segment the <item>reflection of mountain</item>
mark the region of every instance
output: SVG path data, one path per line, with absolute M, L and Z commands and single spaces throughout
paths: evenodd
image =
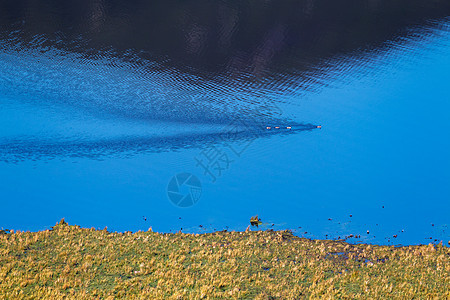
M 150 1 L 86 0 L 51 1 L 39 2 L 25 0 L 21 1 L 1 1 L 0 6 L 0 38 L 15 30 L 20 30 L 19 37 L 22 41 L 63 47 L 84 52 L 91 50 L 113 50 L 123 54 L 130 50 L 144 58 L 148 56 L 169 58 L 170 62 L 181 68 L 188 68 L 192 72 L 200 71 L 203 76 L 207 70 L 214 73 L 227 71 L 231 74 L 251 73 L 258 76 L 268 70 L 293 69 L 300 71 L 320 59 L 347 52 L 369 47 L 376 47 L 403 34 L 406 27 L 423 24 L 426 20 L 443 18 L 450 15 L 450 2 L 446 0 L 425 1 L 421 0 L 269 0 L 216 1 L 196 0 L 187 1 L 169 0 Z

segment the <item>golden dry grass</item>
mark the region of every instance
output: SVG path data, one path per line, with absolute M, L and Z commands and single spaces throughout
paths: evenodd
M 287 231 L 241 232 L 219 232 L 208 234 L 163 234 L 151 232 L 125 233 L 112 233 L 105 230 L 85 229 L 62 222 L 51 230 L 39 232 L 18 232 L 0 234 L 0 299 L 58 299 L 62 298 L 77 299 L 201 299 L 295 299 L 312 298 L 351 299 L 355 298 L 450 299 L 450 249 L 441 245 L 396 247 L 390 246 L 353 245 L 342 242 L 304 239 L 296 237 Z

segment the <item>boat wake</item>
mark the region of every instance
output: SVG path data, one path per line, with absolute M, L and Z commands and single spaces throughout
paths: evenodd
M 270 136 L 274 134 L 288 134 L 316 128 L 313 124 L 297 123 L 283 117 L 283 112 L 277 105 L 275 95 L 238 83 L 226 85 L 203 79 L 149 62 L 129 63 L 110 56 L 101 56 L 96 59 L 52 49 L 41 50 L 29 48 L 20 48 L 20 44 L 10 45 L 4 41 L 0 46 L 0 125 L 3 129 L 0 135 L 0 161 L 18 161 L 28 159 L 54 158 L 60 156 L 97 157 L 116 154 L 125 155 L 145 151 L 163 151 L 180 148 L 195 147 L 231 139 L 241 139 Z

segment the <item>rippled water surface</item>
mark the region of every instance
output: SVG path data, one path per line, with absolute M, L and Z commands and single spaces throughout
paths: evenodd
M 245 230 L 251 216 L 259 215 L 263 223 L 259 228 L 290 229 L 300 236 L 333 239 L 350 237 L 348 241 L 390 244 L 417 244 L 450 240 L 449 218 L 450 214 L 450 117 L 450 5 L 449 1 L 381 0 L 171 1 L 47 1 L 38 5 L 33 1 L 0 1 L 0 212 L 0 227 L 27 230 L 47 229 L 64 216 L 70 224 L 121 231 L 138 230 L 205 232 L 216 230 Z

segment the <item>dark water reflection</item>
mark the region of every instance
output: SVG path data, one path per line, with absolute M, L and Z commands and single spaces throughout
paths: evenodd
M 399 0 L 395 1 L 381 0 L 356 0 L 334 1 L 330 0 L 214 1 L 196 0 L 188 1 L 74 1 L 49 1 L 37 4 L 33 1 L 4 1 L 0 5 L 1 38 L 5 39 L 12 35 L 29 47 L 56 47 L 97 57 L 102 52 L 137 59 L 156 60 L 208 78 L 212 76 L 254 79 L 268 74 L 310 70 L 318 61 L 334 56 L 364 49 L 371 49 L 385 45 L 386 41 L 394 41 L 407 34 L 411 27 L 420 26 L 427 22 L 444 18 L 450 14 L 450 2 L 443 0 L 426 1 L 416 0 Z
M 449 130 L 449 121 L 441 114 L 449 108 L 446 100 L 448 71 L 450 1 L 444 0 L 306 0 L 180 1 L 54 0 L 45 2 L 0 0 L 0 185 L 0 204 L 10 207 L 19 204 L 25 209 L 0 212 L 0 226 L 32 230 L 50 227 L 60 216 L 83 226 L 109 227 L 116 230 L 148 229 L 148 224 L 141 220 L 145 214 L 158 231 L 172 231 L 182 227 L 192 232 L 217 229 L 245 229 L 250 215 L 260 213 L 270 228 L 296 228 L 299 235 L 334 238 L 371 231 L 362 239 L 367 242 L 392 243 L 386 237 L 398 236 L 399 243 L 416 243 L 448 238 L 448 173 L 444 170 L 450 163 L 444 155 L 450 147 L 443 133 Z M 165 195 L 168 180 L 176 173 L 187 171 L 199 174 L 193 158 L 206 148 L 255 139 L 255 145 L 220 184 L 208 184 L 203 177 L 205 197 L 193 208 L 184 210 L 171 206 Z M 237 135 L 224 135 L 224 129 L 237 120 L 247 125 L 237 128 Z M 317 124 L 326 124 L 323 131 L 317 130 Z M 275 126 L 292 129 L 274 131 Z

